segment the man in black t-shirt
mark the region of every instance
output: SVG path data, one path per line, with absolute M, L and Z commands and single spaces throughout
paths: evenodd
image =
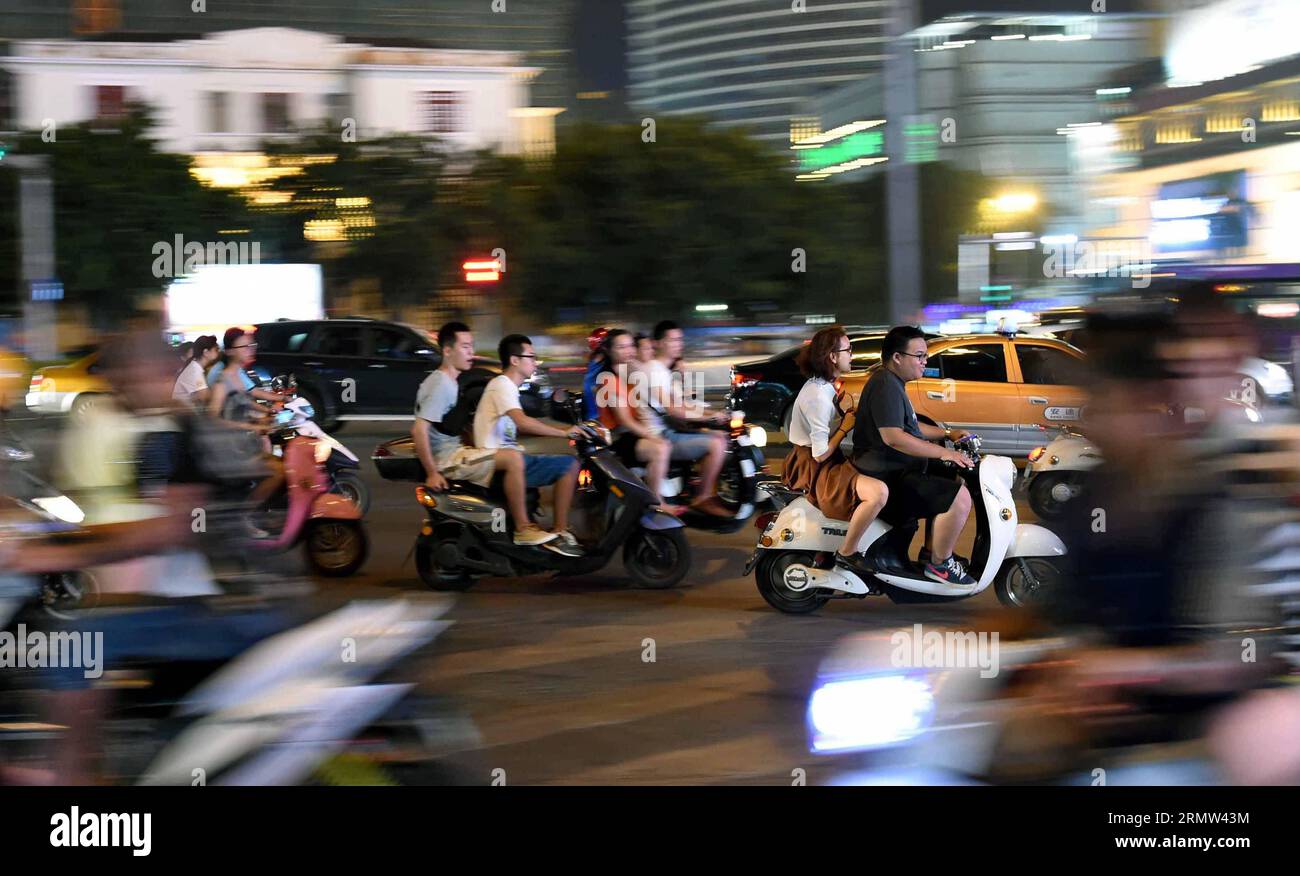
M 951 554 L 971 509 L 971 498 L 964 484 L 951 475 L 927 471 L 929 460 L 947 461 L 966 469 L 973 465 L 964 454 L 930 442 L 949 438 L 956 441 L 966 434 L 960 430 L 946 430 L 919 422 L 905 388 L 906 382 L 923 377 L 928 348 L 923 332 L 917 327 L 901 326 L 890 329 L 882 345 L 882 366 L 869 378 L 858 404 L 853 438 L 855 467 L 863 473 L 882 480 L 889 488 L 889 497 L 881 516 L 898 524 L 908 519 L 933 518 L 927 545 L 930 555 L 924 566 L 926 576 L 936 582 L 972 586 L 977 583 Z

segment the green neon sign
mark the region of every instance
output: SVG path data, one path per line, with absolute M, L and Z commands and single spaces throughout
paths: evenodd
M 883 133 L 879 131 L 861 131 L 814 149 L 800 150 L 800 166 L 801 172 L 807 173 L 862 158 L 882 156 L 884 151 Z

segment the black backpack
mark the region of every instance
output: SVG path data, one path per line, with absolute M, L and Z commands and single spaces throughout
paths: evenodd
M 458 395 L 456 404 L 449 410 L 440 423 L 433 424 L 438 431 L 444 434 L 461 438 L 468 444 L 472 442 L 472 430 L 475 413 L 487 383 L 497 375 L 475 369 L 461 373 L 458 379 Z

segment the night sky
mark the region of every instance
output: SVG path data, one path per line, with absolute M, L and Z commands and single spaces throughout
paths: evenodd
M 580 90 L 589 91 L 622 89 L 626 83 L 624 0 L 581 0 L 574 25 L 575 63 Z

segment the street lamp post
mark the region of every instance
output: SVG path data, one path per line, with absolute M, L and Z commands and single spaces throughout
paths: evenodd
M 921 242 L 918 165 L 907 160 L 905 136 L 908 120 L 916 113 L 916 62 L 906 37 L 914 28 L 913 0 L 894 0 L 889 28 L 890 48 L 884 66 L 886 125 L 886 150 L 889 157 L 886 167 L 887 238 L 889 269 L 889 312 L 891 323 L 898 324 L 917 319 L 922 307 L 921 282 Z
M 20 297 L 23 302 L 24 320 L 25 352 L 32 359 L 51 359 L 57 352 L 54 303 L 48 300 L 39 300 L 33 291 L 35 284 L 51 282 L 56 276 L 53 190 L 46 156 L 32 155 L 10 155 L 5 162 L 19 169 L 19 193 L 18 204 L 21 245 L 21 282 Z

